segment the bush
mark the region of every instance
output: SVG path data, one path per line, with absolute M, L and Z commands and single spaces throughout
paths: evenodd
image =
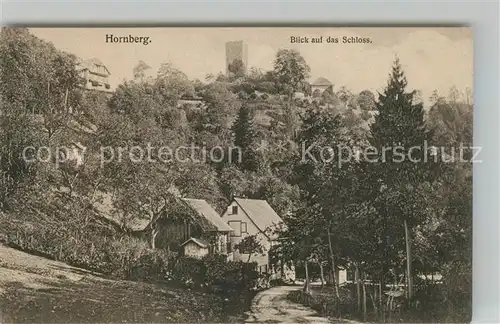
M 111 274 L 125 279 L 139 281 L 163 280 L 167 277 L 168 270 L 172 267 L 175 262 L 176 255 L 172 253 L 168 253 L 163 250 L 152 250 L 146 243 L 133 238 L 127 238 L 127 239 L 111 244 L 108 261 L 111 258 L 115 260 L 114 265 L 111 270 Z
M 245 289 L 247 290 L 255 286 L 258 278 L 258 274 L 254 269 L 254 265 L 240 262 L 227 261 L 225 255 L 208 255 L 202 259 L 198 259 L 185 257 L 179 258 L 171 270 L 168 274 L 169 279 L 190 287 L 205 287 L 214 290 L 218 290 L 226 292 Z

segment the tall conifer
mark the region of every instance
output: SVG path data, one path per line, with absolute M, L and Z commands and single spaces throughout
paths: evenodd
M 236 119 L 232 127 L 232 129 L 234 136 L 234 146 L 239 149 L 241 153 L 241 157 L 237 157 L 233 158 L 233 161 L 237 161 L 241 169 L 248 171 L 258 171 L 258 154 L 256 148 L 256 143 L 257 133 L 255 129 L 253 117 L 251 109 L 247 104 L 243 104 L 240 108 Z
M 406 92 L 407 81 L 398 58 L 395 59 L 386 89 L 379 96 L 376 106 L 378 113 L 371 127 L 370 141 L 377 154 L 377 162 L 372 164 L 372 174 L 380 185 L 374 188 L 374 193 L 381 196 L 379 200 L 379 212 L 383 220 L 384 228 L 383 235 L 384 247 L 383 256 L 387 260 L 383 275 L 387 275 L 390 267 L 388 260 L 401 241 L 399 238 L 404 236 L 405 242 L 407 273 L 408 295 L 411 299 L 413 292 L 412 273 L 411 262 L 412 258 L 411 243 L 411 227 L 419 223 L 419 213 L 414 212 L 412 198 L 412 191 L 421 183 L 428 180 L 429 160 L 426 150 L 427 146 L 426 141 L 431 137 L 426 127 L 423 105 L 414 98 L 415 92 Z

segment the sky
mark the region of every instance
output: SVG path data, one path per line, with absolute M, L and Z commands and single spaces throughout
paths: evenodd
M 248 47 L 248 66 L 270 70 L 277 51 L 281 48 L 291 48 L 299 51 L 311 68 L 311 81 L 321 76 L 330 80 L 337 87 L 344 86 L 356 93 L 366 89 L 376 92 L 382 91 L 387 82 L 393 60 L 398 56 L 408 80 L 408 88 L 422 91 L 423 99 L 429 98 L 435 88 L 443 95 L 447 95 L 450 88 L 455 85 L 459 90 L 473 89 L 473 44 L 472 29 L 465 27 L 425 27 L 415 28 L 393 27 L 331 28 L 279 28 L 249 27 L 227 28 L 214 27 L 151 28 L 32 28 L 31 32 L 38 37 L 51 42 L 59 49 L 72 53 L 83 59 L 97 57 L 106 65 L 111 73 L 110 82 L 114 88 L 125 79 L 132 79 L 133 68 L 141 59 L 156 71 L 162 63 L 169 62 L 182 71 L 190 78 L 204 80 L 208 73 L 216 74 L 225 71 L 225 41 L 244 40 Z M 149 45 L 105 43 L 107 33 L 116 36 L 138 36 L 149 37 L 151 41 Z M 328 36 L 341 38 L 355 36 L 372 39 L 370 44 L 335 44 L 325 42 Z M 323 36 L 324 43 L 290 44 L 290 36 L 313 37 Z

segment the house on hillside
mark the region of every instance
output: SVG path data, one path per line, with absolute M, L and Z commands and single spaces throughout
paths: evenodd
M 230 255 L 229 236 L 232 229 L 224 222 L 220 216 L 205 200 L 175 197 L 173 204 L 177 204 L 175 208 L 176 212 L 166 213 L 153 223 L 146 217 L 125 217 L 116 211 L 113 206 L 112 196 L 103 193 L 100 200 L 96 203 L 96 207 L 106 219 L 135 236 L 143 239 L 155 247 L 193 257 L 202 257 L 207 254 L 216 253 Z M 154 236 L 150 235 L 154 229 Z
M 213 253 L 230 255 L 232 251 L 229 242 L 230 235 L 232 228 L 226 224 L 220 216 L 209 203 L 202 199 L 198 199 L 180 198 L 192 211 L 198 215 L 194 222 L 187 222 L 178 226 L 173 226 L 167 231 L 174 235 L 182 235 L 182 242 L 180 245 L 180 252 L 188 256 L 197 257 Z
M 82 87 L 89 90 L 95 90 L 108 92 L 112 91 L 109 81 L 109 77 L 111 74 L 108 69 L 100 59 L 96 58 L 85 60 L 77 64 L 76 68 L 79 74 L 83 81 Z
M 204 108 L 205 104 L 202 97 L 196 96 L 190 96 L 184 95 L 186 96 L 183 96 L 178 100 L 177 107 L 181 107 L 200 108 Z
M 314 82 L 310 84 L 311 88 L 311 92 L 313 95 L 313 96 L 322 94 L 324 91 L 330 87 L 333 87 L 333 84 L 327 79 L 323 77 L 318 77 Z
M 232 229 L 230 236 L 230 242 L 233 248 L 232 260 L 248 262 L 248 254 L 244 254 L 234 251 L 234 246 L 242 241 L 246 236 L 255 235 L 262 245 L 264 249 L 264 255 L 257 254 L 251 255 L 250 262 L 257 262 L 259 273 L 270 273 L 268 274 L 278 273 L 281 278 L 295 280 L 295 275 L 294 270 L 286 267 L 279 267 L 280 269 L 275 269 L 270 265 L 269 252 L 272 246 L 278 244 L 278 237 L 270 231 L 275 227 L 283 223 L 281 218 L 265 200 L 235 198 L 221 217 Z

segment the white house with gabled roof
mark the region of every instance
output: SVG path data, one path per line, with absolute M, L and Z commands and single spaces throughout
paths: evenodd
M 234 246 L 242 241 L 246 236 L 255 235 L 258 239 L 264 248 L 264 254 L 252 254 L 249 262 L 256 262 L 258 266 L 258 271 L 262 273 L 272 273 L 269 260 L 269 251 L 273 245 L 278 244 L 278 237 L 271 232 L 273 228 L 284 223 L 281 218 L 265 200 L 234 198 L 221 217 L 232 229 L 230 236 L 230 241 L 233 252 L 233 260 L 247 262 L 249 254 L 242 254 L 234 250 Z M 286 273 L 281 273 L 281 277 L 294 280 L 295 276 L 293 269 L 285 269 Z

